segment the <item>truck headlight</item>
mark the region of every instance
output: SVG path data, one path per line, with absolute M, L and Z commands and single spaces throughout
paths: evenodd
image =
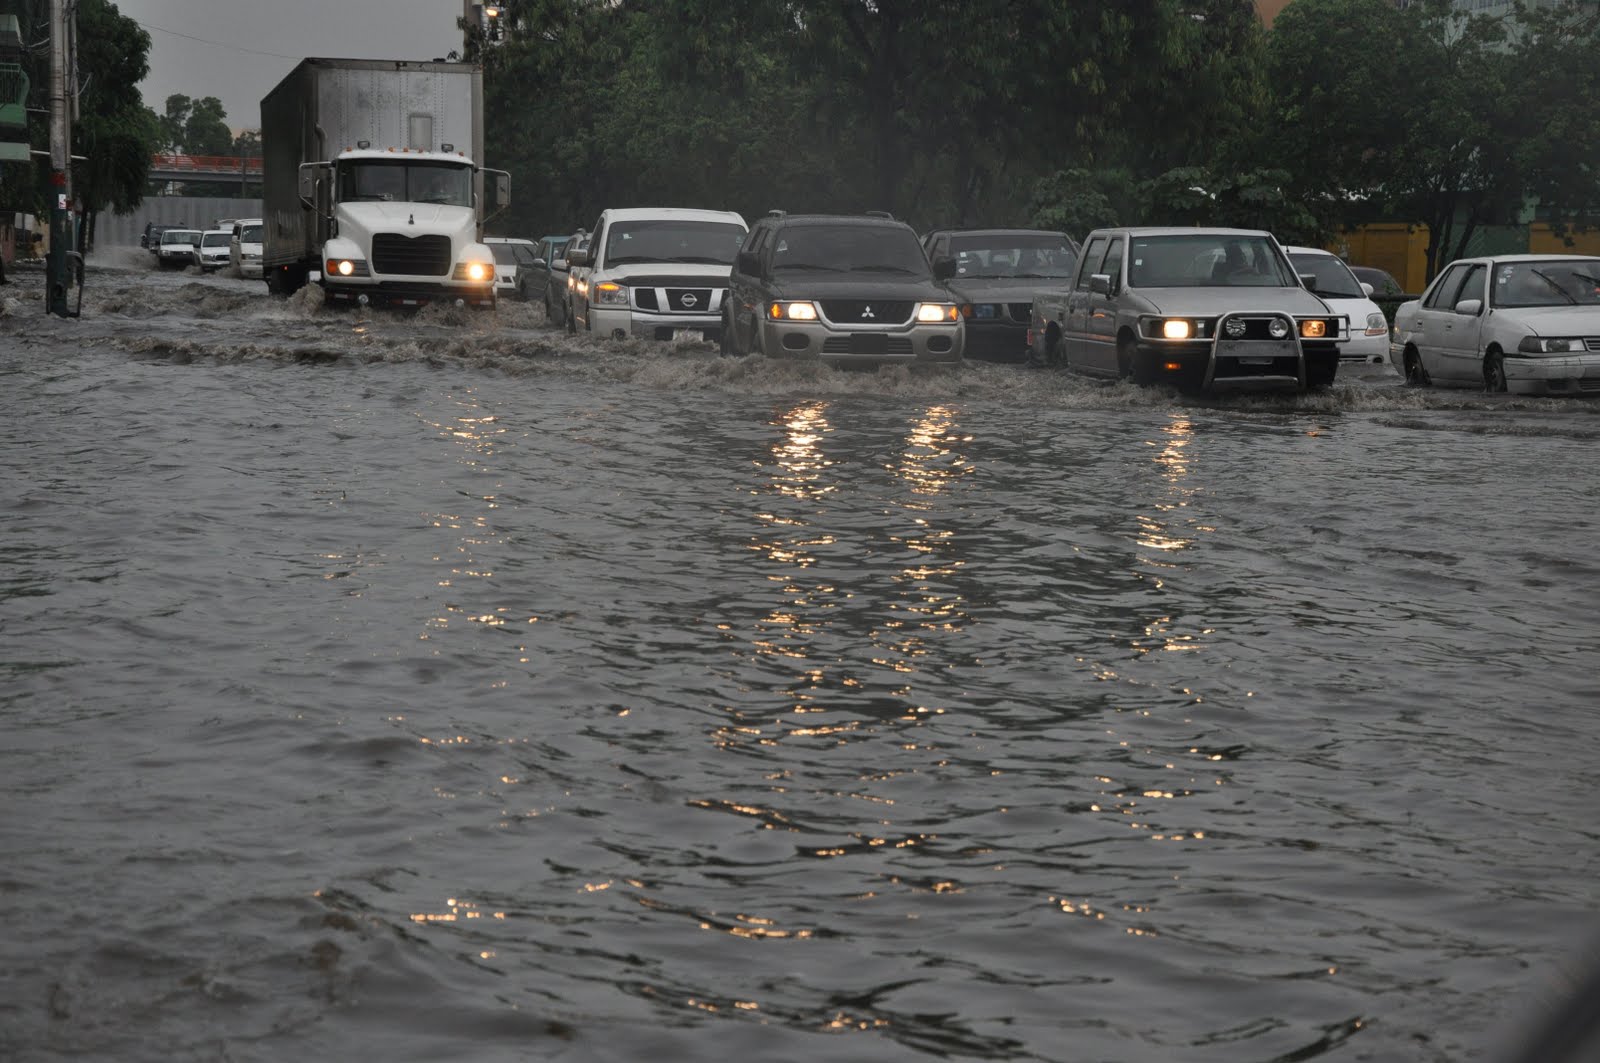
M 1585 340 L 1581 338 L 1555 338 L 1532 336 L 1526 336 L 1518 343 L 1518 351 L 1524 353 L 1558 353 L 1577 352 L 1586 350 Z
M 1328 326 L 1325 320 L 1301 320 L 1300 325 L 1300 335 L 1304 338 L 1325 338 L 1328 333 Z M 1274 328 L 1280 323 L 1275 321 Z
M 795 302 L 772 302 L 768 308 L 768 318 L 776 320 L 814 321 L 818 319 L 818 312 L 814 303 L 807 301 Z
M 345 259 L 331 258 L 325 261 L 325 276 L 370 276 L 370 271 L 366 261 L 357 259 Z
M 945 323 L 956 322 L 960 320 L 960 308 L 954 304 L 936 303 L 920 303 L 917 308 L 915 320 L 920 323 Z
M 629 300 L 627 288 L 613 282 L 604 282 L 594 286 L 592 299 L 597 305 L 612 305 L 627 306 Z

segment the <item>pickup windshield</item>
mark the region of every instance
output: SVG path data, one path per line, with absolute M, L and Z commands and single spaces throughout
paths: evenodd
M 435 162 L 353 159 L 339 164 L 339 196 L 341 201 L 398 202 L 417 202 L 471 207 L 472 203 L 472 171 L 469 166 Z
M 1129 285 L 1136 287 L 1300 287 L 1299 283 L 1270 237 L 1233 232 L 1150 236 L 1137 236 L 1133 239 L 1128 264 Z
M 613 222 L 605 244 L 604 263 L 606 267 L 640 263 L 670 263 L 731 265 L 745 237 L 746 229 L 737 223 L 685 220 L 643 219 Z
M 969 278 L 1069 278 L 1075 271 L 1077 257 L 1071 243 L 1063 237 L 1039 234 L 997 233 L 998 234 L 952 237 L 949 251 L 957 260 L 956 276 Z

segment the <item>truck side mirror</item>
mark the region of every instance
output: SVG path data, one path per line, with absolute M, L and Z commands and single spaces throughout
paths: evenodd
M 318 209 L 317 201 L 318 183 L 318 172 L 321 167 L 320 163 L 301 163 L 298 168 L 298 196 L 304 206 L 314 211 Z
M 954 257 L 942 256 L 932 261 L 933 276 L 938 280 L 946 280 L 956 275 L 957 263 Z
M 1089 282 L 1090 290 L 1096 294 L 1109 295 L 1111 288 L 1111 279 L 1109 274 L 1096 274 L 1090 275 Z
M 570 267 L 583 267 L 590 265 L 589 252 L 585 249 L 575 249 L 567 253 L 567 262 Z
M 753 252 L 745 251 L 739 251 L 736 257 L 736 271 L 742 274 L 752 276 L 759 276 L 760 272 L 759 256 Z
M 490 177 L 492 208 L 496 211 L 504 210 L 511 205 L 510 191 L 510 174 L 505 172 L 493 172 Z

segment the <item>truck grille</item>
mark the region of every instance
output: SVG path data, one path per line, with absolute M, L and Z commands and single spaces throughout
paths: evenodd
M 421 276 L 445 276 L 451 272 L 451 242 L 447 235 L 428 235 L 412 238 L 400 234 L 383 233 L 373 236 L 372 262 L 375 273 Z

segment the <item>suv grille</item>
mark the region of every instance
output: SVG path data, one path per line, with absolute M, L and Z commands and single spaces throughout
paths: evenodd
M 451 260 L 451 242 L 447 235 L 428 235 L 412 238 L 399 234 L 383 233 L 374 235 L 372 255 L 374 273 L 424 276 L 444 276 L 450 274 Z
M 841 324 L 899 325 L 910 321 L 914 303 L 904 301 L 870 300 L 823 300 L 821 304 L 822 311 L 829 321 Z
M 913 353 L 913 345 L 911 339 L 905 336 L 893 336 L 875 332 L 825 337 L 822 346 L 822 354 L 843 354 L 866 355 L 880 354 L 897 355 L 909 355 Z

